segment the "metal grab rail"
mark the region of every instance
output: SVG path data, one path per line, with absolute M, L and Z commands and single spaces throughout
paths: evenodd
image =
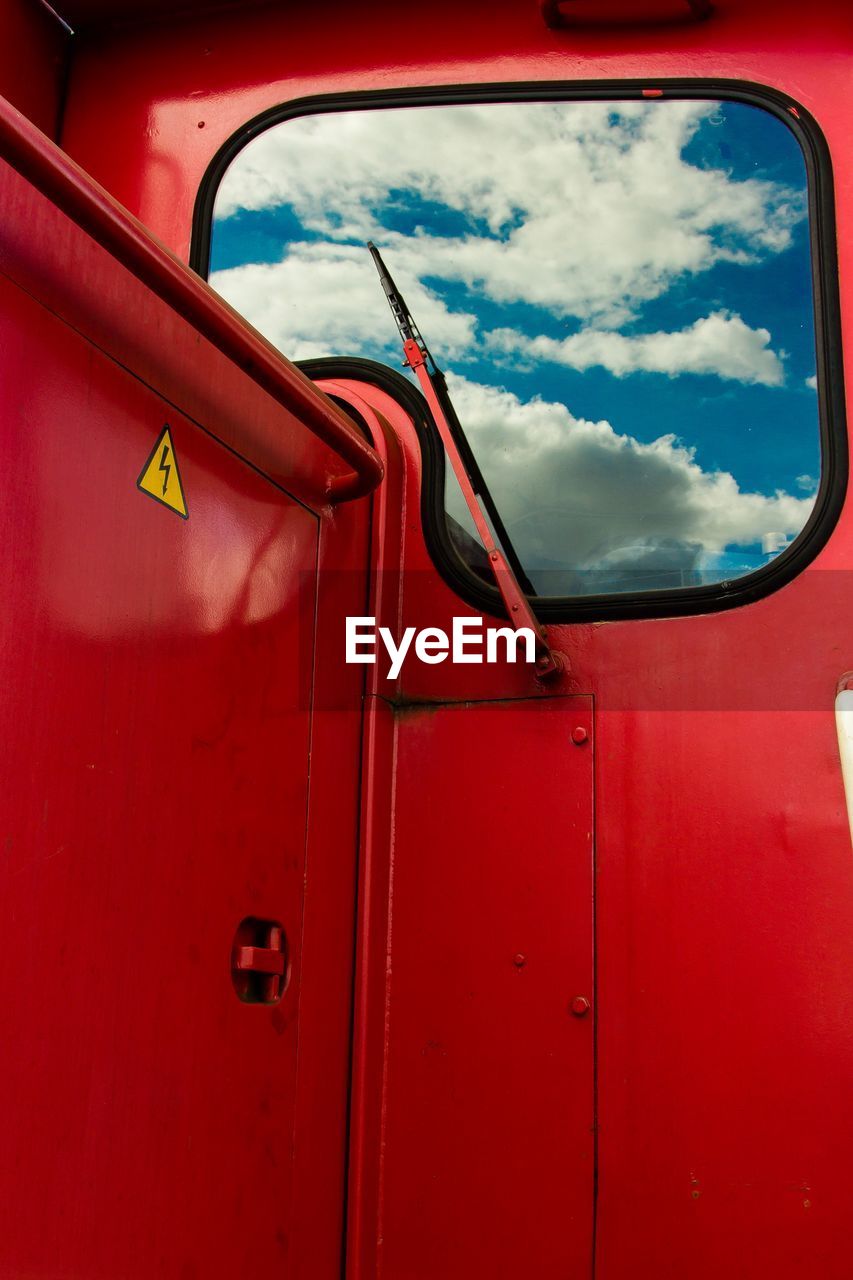
M 354 468 L 354 473 L 332 478 L 327 495 L 330 502 L 344 502 L 371 493 L 384 476 L 383 462 L 341 411 L 203 281 L 160 242 L 65 153 L 5 99 L 0 96 L 0 156 L 162 300 L 189 323 L 281 405 L 296 415 L 318 438 Z

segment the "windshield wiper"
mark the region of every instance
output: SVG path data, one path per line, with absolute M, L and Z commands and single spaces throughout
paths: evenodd
M 509 618 L 517 630 L 523 627 L 532 630 L 536 644 L 536 667 L 539 678 L 548 678 L 565 669 L 563 656 L 552 652 L 547 642 L 544 629 L 536 619 L 528 599 L 535 591 L 522 567 L 453 407 L 443 374 L 438 367 L 418 329 L 376 246 L 368 241 L 368 248 L 372 256 L 401 337 L 406 364 L 415 373 L 427 401 L 450 462 L 488 558 L 488 563 Z M 491 520 L 491 528 L 482 509 L 484 505 Z M 499 546 L 492 532 L 493 527 L 500 542 Z

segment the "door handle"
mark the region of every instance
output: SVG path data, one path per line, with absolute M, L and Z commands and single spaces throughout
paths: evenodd
M 246 1003 L 273 1003 L 280 1000 L 287 982 L 287 955 L 286 936 L 282 927 L 276 922 L 249 917 L 243 920 L 237 928 L 232 949 L 231 977 L 238 997 Z

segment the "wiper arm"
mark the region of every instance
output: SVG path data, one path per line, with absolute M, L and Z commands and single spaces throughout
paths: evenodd
M 368 241 L 368 248 L 372 256 L 402 340 L 405 360 L 418 379 L 467 505 L 487 555 L 488 563 L 509 618 L 516 628 L 528 627 L 535 637 L 537 673 L 541 679 L 553 676 L 565 669 L 564 658 L 551 652 L 544 630 L 534 615 L 527 595 L 536 593 L 522 567 L 453 407 L 444 376 L 431 354 L 406 304 L 375 245 Z M 481 498 L 504 550 L 498 546 L 480 503 Z
M 383 287 L 404 345 L 408 342 L 414 342 L 424 358 L 423 366 L 439 401 L 446 425 L 462 461 L 473 491 L 485 507 L 498 540 L 524 594 L 534 596 L 536 591 L 523 568 L 477 461 L 470 446 L 451 400 L 444 375 L 433 358 L 403 298 L 393 280 L 377 248 L 372 242 L 368 242 L 368 248 L 374 260 Z M 406 361 L 423 383 L 422 378 L 406 353 Z

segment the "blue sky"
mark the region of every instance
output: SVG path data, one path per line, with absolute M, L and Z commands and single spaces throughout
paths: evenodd
M 798 533 L 809 513 L 820 463 L 804 163 L 797 140 L 776 117 L 746 104 L 654 101 L 637 103 L 510 104 L 351 112 L 286 121 L 257 138 L 236 159 L 219 189 L 212 247 L 211 282 L 292 359 L 331 354 L 367 356 L 400 366 L 396 330 L 364 244 L 371 237 L 380 247 L 439 363 L 449 372 L 458 410 L 525 564 L 544 574 L 540 589 L 552 594 L 617 585 L 618 574 L 658 566 L 665 586 L 673 565 L 717 579 L 765 563 L 769 538 L 780 546 Z M 448 494 L 451 511 L 466 524 L 456 496 Z

